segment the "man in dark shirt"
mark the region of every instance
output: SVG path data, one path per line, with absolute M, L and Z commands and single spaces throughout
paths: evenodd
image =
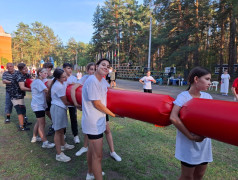
M 26 112 L 26 108 L 24 102 L 24 96 L 26 95 L 25 91 L 31 91 L 31 89 L 26 87 L 25 86 L 25 80 L 31 76 L 28 74 L 28 70 L 26 65 L 23 63 L 19 63 L 18 65 L 18 69 L 19 71 L 14 74 L 12 81 L 12 88 L 10 92 L 11 101 L 12 101 L 14 108 L 15 108 L 18 115 L 19 124 L 20 126 L 20 130 L 22 131 L 31 130 L 25 126 L 28 125 L 32 124 L 27 122 L 26 122 L 24 126 L 24 119 Z
M 6 66 L 8 71 L 4 72 L 2 78 L 3 85 L 4 84 L 6 84 L 6 88 L 5 105 L 5 110 L 6 118 L 5 123 L 10 123 L 10 117 L 12 110 L 13 105 L 11 101 L 10 94 L 10 92 L 12 88 L 12 82 L 11 84 L 13 76 L 17 71 L 16 72 L 12 63 L 7 63 L 7 65 Z

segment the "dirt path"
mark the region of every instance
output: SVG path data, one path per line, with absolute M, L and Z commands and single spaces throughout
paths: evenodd
M 152 85 L 152 87 L 153 93 L 170 95 L 171 97 L 176 98 L 177 95 L 181 92 L 185 90 L 186 90 L 187 86 L 172 86 L 162 85 L 162 86 L 155 84 L 157 85 Z M 117 79 L 117 88 L 122 89 L 130 90 L 134 91 L 138 91 L 143 92 L 143 86 L 137 81 L 133 81 L 127 80 Z M 212 95 L 213 98 L 217 100 L 233 101 L 233 97 L 232 95 L 224 96 L 220 95 L 219 92 L 220 91 L 210 91 L 208 90 L 207 92 Z

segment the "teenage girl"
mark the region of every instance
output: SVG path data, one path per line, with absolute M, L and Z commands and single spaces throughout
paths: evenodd
M 71 89 L 71 96 L 75 106 L 78 107 L 80 107 L 81 106 L 77 103 L 75 94 L 75 90 L 79 87 L 83 85 L 90 75 L 93 75 L 95 71 L 95 64 L 91 62 L 86 67 L 87 75 L 85 75 L 79 80 L 77 84 L 74 85 Z M 107 114 L 106 116 L 106 132 L 105 130 L 106 137 L 110 150 L 110 156 L 117 161 L 121 161 L 122 160 L 120 156 L 115 152 L 114 147 L 113 141 L 112 134 L 110 130 L 109 122 L 109 118 Z M 79 156 L 88 151 L 88 139 L 87 135 L 84 135 L 84 146 L 78 151 L 77 151 L 75 155 L 78 156 Z
M 53 127 L 55 131 L 54 140 L 56 147 L 57 154 L 56 155 L 56 160 L 58 161 L 67 162 L 71 160 L 71 158 L 65 155 L 62 151 L 69 149 L 73 149 L 75 145 L 70 145 L 65 142 L 64 139 L 64 128 L 66 128 L 68 124 L 67 113 L 67 109 L 66 105 L 70 105 L 71 104 L 67 101 L 66 94 L 66 85 L 65 83 L 67 79 L 66 74 L 63 69 L 56 69 L 53 74 L 54 78 L 53 80 L 49 91 L 51 99 L 51 105 L 50 112 L 52 119 Z
M 211 95 L 201 91 L 204 91 L 208 89 L 211 83 L 211 73 L 207 70 L 201 67 L 197 67 L 192 69 L 190 73 L 188 78 L 189 86 L 188 90 L 183 92 L 179 94 L 174 102 L 174 106 L 171 113 L 170 118 L 171 122 L 174 124 L 177 129 L 176 144 L 175 157 L 181 161 L 181 175 L 179 179 L 202 179 L 205 173 L 208 163 L 213 161 L 211 139 L 201 136 L 194 134 L 187 129 L 182 122 L 179 117 L 179 113 L 181 108 L 185 103 L 193 98 L 197 98 L 212 99 Z
M 96 64 L 96 70 L 94 74 L 89 77 L 84 84 L 82 91 L 82 130 L 84 134 L 87 134 L 89 141 L 89 146 L 87 156 L 88 167 L 88 171 L 86 179 L 92 179 L 94 178 L 98 180 L 102 180 L 102 174 L 103 176 L 101 161 L 102 161 L 103 143 L 103 134 L 106 129 L 106 114 L 114 117 L 117 116 L 106 107 L 107 101 L 107 88 L 110 86 L 104 78 L 108 74 L 110 65 L 108 59 L 100 59 Z M 94 90 L 97 89 L 97 91 Z
M 34 127 L 32 140 L 30 141 L 33 143 L 37 141 L 43 141 L 42 148 L 52 148 L 56 145 L 53 143 L 51 143 L 47 141 L 44 130 L 45 128 L 45 110 L 47 107 L 46 98 L 46 94 L 48 91 L 48 89 L 43 82 L 43 81 L 47 76 L 47 70 L 43 68 L 41 68 L 37 70 L 37 78 L 32 82 L 31 86 L 32 96 L 31 107 L 35 114 L 37 119 L 37 121 Z M 37 136 L 38 133 L 40 137 Z

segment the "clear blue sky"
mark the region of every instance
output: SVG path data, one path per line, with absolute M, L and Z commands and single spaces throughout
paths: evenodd
M 0 0 L 0 24 L 3 28 L 5 32 L 10 33 L 17 30 L 16 26 L 21 22 L 29 25 L 34 22 L 38 21 L 52 28 L 56 35 L 58 35 L 60 39 L 61 39 L 65 45 L 69 38 L 73 37 L 77 41 L 88 43 L 92 36 L 93 30 L 92 23 L 93 15 L 95 11 L 98 4 L 103 5 L 104 0 Z M 144 0 L 137 0 L 141 4 Z

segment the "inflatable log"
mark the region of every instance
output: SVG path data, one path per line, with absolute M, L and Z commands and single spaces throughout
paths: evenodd
M 196 134 L 214 139 L 237 146 L 238 146 L 238 118 L 237 114 L 238 110 L 238 102 L 233 102 L 217 100 L 213 100 L 194 98 L 186 103 L 181 109 L 180 113 L 180 117 L 184 124 L 188 129 L 190 131 Z
M 131 91 L 111 89 L 108 89 L 107 98 L 107 107 L 114 113 L 118 115 L 123 117 L 127 117 L 138 120 L 155 124 L 162 126 L 167 126 L 171 124 L 169 119 L 170 115 L 173 105 L 173 98 L 167 95 L 154 94 L 137 92 Z M 82 96 L 81 98 L 82 91 L 82 87 L 78 87 L 76 90 L 76 99 L 79 104 L 82 104 Z M 67 100 L 72 103 L 70 92 L 73 85 L 67 86 L 66 94 Z
M 25 84 L 26 87 L 31 88 L 31 85 L 34 80 L 35 79 L 26 79 Z M 44 84 L 47 86 L 48 81 L 47 80 Z

